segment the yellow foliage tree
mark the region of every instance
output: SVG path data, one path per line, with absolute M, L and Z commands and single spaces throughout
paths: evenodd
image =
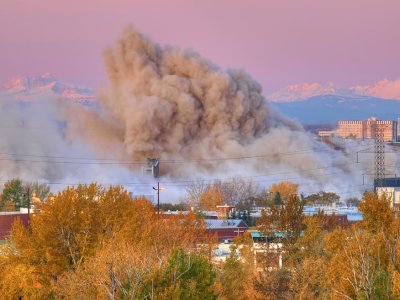
M 40 203 L 38 208 L 31 216 L 30 228 L 25 228 L 21 221 L 13 223 L 11 240 L 0 262 L 0 299 L 71 298 L 107 299 L 113 296 L 132 298 L 146 278 L 154 276 L 164 267 L 173 249 L 179 248 L 196 252 L 196 245 L 205 238 L 204 222 L 193 214 L 182 215 L 169 219 L 157 219 L 154 207 L 151 202 L 143 198 L 132 199 L 127 192 L 120 186 L 105 188 L 94 184 L 65 189 L 44 203 Z
M 288 181 L 282 181 L 282 182 L 274 184 L 272 184 L 270 188 L 268 190 L 269 193 L 274 194 L 279 193 L 279 194 L 283 201 L 285 201 L 289 196 L 293 196 L 298 194 L 298 189 L 299 185 Z
M 376 193 L 365 193 L 363 200 L 359 203 L 359 209 L 362 213 L 363 217 L 363 221 L 362 224 L 364 228 L 375 233 L 383 231 L 387 232 L 389 230 L 394 219 L 394 214 L 390 206 L 388 199 L 383 194 L 380 198 Z
M 217 187 L 213 186 L 210 186 L 200 197 L 200 208 L 204 210 L 215 210 L 216 206 L 222 204 L 224 200 L 223 196 Z
M 391 282 L 389 274 L 387 271 L 388 265 L 388 258 L 384 250 L 384 246 L 382 236 L 367 231 L 354 228 L 349 231 L 343 236 L 341 236 L 341 245 L 332 253 L 328 253 L 331 255 L 326 274 L 328 279 L 327 284 L 330 286 L 333 299 L 391 299 Z

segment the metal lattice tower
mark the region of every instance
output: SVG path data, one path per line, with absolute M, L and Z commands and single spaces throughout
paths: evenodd
M 379 126 L 379 124 L 375 124 L 375 175 L 375 179 L 376 179 L 380 180 L 385 178 L 385 153 L 384 132 L 384 126 Z

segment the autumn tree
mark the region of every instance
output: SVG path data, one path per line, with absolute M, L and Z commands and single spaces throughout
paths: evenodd
M 42 201 L 46 201 L 48 196 L 50 195 L 50 187 L 48 184 L 36 182 L 30 182 L 24 184 L 24 188 L 25 194 L 26 194 L 31 197 L 34 196 L 38 198 Z
M 275 225 L 275 230 L 282 232 L 284 237 L 286 241 L 292 244 L 298 239 L 304 227 L 303 221 L 304 221 L 303 209 L 304 205 L 304 201 L 300 199 L 297 195 L 291 194 L 286 200 L 284 205 L 273 205 L 271 208 L 271 220 L 274 227 Z
M 31 197 L 33 196 L 38 197 L 44 201 L 50 193 L 50 187 L 46 184 L 42 184 L 37 182 L 31 183 L 24 183 L 19 179 L 13 179 L 6 182 L 3 188 L 3 192 L 0 198 L 0 210 L 8 211 L 12 211 L 20 208 L 21 207 L 27 207 Z
M 259 295 L 256 299 L 262 300 L 263 299 L 277 299 L 281 300 L 286 299 L 294 299 L 294 296 L 290 287 L 291 272 L 287 269 L 274 269 L 272 270 L 268 270 L 260 273 L 258 277 L 255 281 L 255 287 L 257 290 Z
M 212 245 L 213 240 L 205 231 L 204 222 L 193 213 L 178 215 L 172 218 L 157 220 L 154 208 L 151 202 L 143 198 L 132 199 L 127 191 L 118 186 L 106 188 L 94 184 L 68 188 L 40 204 L 40 208 L 32 214 L 30 228 L 25 228 L 20 220 L 13 225 L 9 250 L 5 255 L 6 259 L 1 269 L 5 271 L 0 274 L 0 298 L 79 298 L 99 299 L 134 298 L 144 292 L 148 286 L 165 285 L 165 270 L 174 249 L 181 249 L 185 252 L 183 260 L 191 263 L 184 266 L 198 271 L 191 277 L 181 276 L 182 280 L 175 281 L 176 285 L 171 291 L 172 295 L 183 293 L 192 288 L 196 277 L 205 274 L 211 272 L 206 262 L 210 250 L 197 245 L 202 244 Z M 211 274 L 198 288 L 192 289 L 190 293 L 197 295 L 201 289 L 209 287 L 207 282 L 213 282 Z M 156 291 L 161 295 L 165 291 L 160 288 Z M 21 276 L 19 272 L 25 272 L 27 277 Z M 210 284 L 210 296 L 213 289 Z M 162 281 L 158 276 L 162 274 Z M 180 289 L 185 285 L 185 290 Z
M 245 180 L 241 178 L 232 178 L 234 179 L 223 181 L 215 181 L 212 185 L 219 190 L 223 197 L 225 202 L 230 205 L 236 206 L 237 209 L 242 210 L 247 210 L 249 211 L 254 204 L 255 197 L 258 195 L 259 187 L 251 180 Z
M 215 194 L 215 190 L 219 193 L 224 202 L 230 205 L 233 205 L 242 210 L 250 210 L 253 205 L 258 192 L 259 188 L 253 181 L 239 178 L 236 178 L 224 181 L 220 180 L 217 180 L 212 183 L 208 183 L 204 180 L 199 179 L 193 182 L 188 187 L 187 185 L 186 190 L 188 201 L 188 205 L 196 210 L 204 206 L 204 196 L 207 192 L 211 192 Z
M 379 196 L 375 193 L 365 193 L 363 199 L 359 205 L 359 209 L 362 213 L 363 217 L 363 221 L 362 224 L 366 229 L 375 233 L 379 232 L 382 230 L 387 231 L 390 227 L 394 219 L 394 215 L 391 209 L 390 204 L 388 199 L 386 199 L 385 195 Z
M 359 208 L 363 215 L 363 219 L 362 226 L 368 231 L 381 240 L 384 246 L 384 253 L 386 254 L 389 261 L 388 270 L 390 278 L 392 281 L 392 292 L 396 297 L 400 297 L 400 288 L 398 288 L 400 281 L 400 220 L 399 216 L 391 209 L 389 200 L 383 194 L 380 196 L 375 193 L 366 193 L 363 199 L 360 203 Z
M 198 179 L 190 183 L 186 188 L 186 191 L 188 202 L 189 207 L 195 210 L 198 210 L 200 206 L 201 198 L 204 193 L 206 193 L 210 186 L 206 181 L 201 179 Z
M 290 196 L 297 195 L 298 195 L 298 189 L 299 185 L 288 181 L 283 181 L 278 183 L 272 184 L 268 190 L 269 193 L 273 195 L 277 193 L 279 193 L 280 196 L 284 203 Z
M 215 210 L 217 205 L 219 205 L 223 203 L 224 199 L 224 197 L 216 186 L 211 186 L 200 196 L 199 207 L 203 210 Z
M 384 250 L 384 246 L 382 240 L 379 236 L 367 231 L 358 229 L 352 229 L 346 233 L 337 236 L 341 239 L 336 245 L 333 252 L 328 252 L 331 256 L 327 271 L 328 285 L 330 286 L 332 295 L 336 298 L 357 299 L 393 299 L 391 288 L 392 283 L 388 270 L 388 261 Z
M 46 203 L 42 203 L 41 210 L 32 216 L 29 231 L 21 222 L 13 224 L 11 242 L 16 251 L 10 255 L 10 262 L 11 266 L 22 264 L 34 269 L 38 281 L 41 285 L 50 288 L 55 279 L 65 271 L 78 268 L 86 259 L 94 254 L 99 246 L 106 240 L 115 235 L 135 226 L 139 230 L 145 228 L 146 223 L 154 221 L 154 210 L 150 202 L 145 200 L 132 201 L 128 193 L 120 187 L 111 187 L 107 190 L 95 184 L 87 186 L 83 184 L 75 188 L 68 188 L 55 196 Z M 145 234 L 145 230 L 137 233 L 135 237 Z M 148 216 L 145 216 L 146 210 L 142 210 L 147 208 Z M 142 212 L 139 216 L 137 211 Z

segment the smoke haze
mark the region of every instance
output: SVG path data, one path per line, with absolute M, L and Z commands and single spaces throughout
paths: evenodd
M 164 180 L 177 182 L 199 178 L 212 179 L 238 177 L 250 178 L 265 186 L 286 179 L 298 182 L 305 192 L 317 192 L 322 189 L 331 191 L 356 194 L 362 190 L 362 174 L 367 172 L 371 165 L 371 154 L 360 163 L 356 164 L 356 152 L 365 148 L 363 144 L 356 142 L 335 146 L 319 142 L 303 130 L 301 125 L 270 108 L 262 93 L 261 86 L 244 71 L 231 69 L 224 71 L 192 50 L 182 50 L 169 46 L 162 47 L 129 26 L 113 47 L 104 52 L 105 65 L 109 79 L 109 85 L 98 91 L 99 108 L 95 109 L 59 100 L 47 99 L 34 104 L 26 105 L 2 101 L 1 119 L 3 124 L 28 125 L 31 119 L 43 124 L 50 132 L 27 130 L 19 132 L 9 130 L 2 133 L 1 148 L 4 152 L 70 156 L 114 159 L 126 163 L 105 165 L 86 164 L 83 171 L 78 169 L 79 164 L 34 163 L 12 160 L 1 162 L 1 176 L 5 178 L 11 175 L 47 181 L 72 181 L 77 182 L 94 181 L 119 182 L 146 181 L 140 174 L 140 166 L 132 162 L 145 162 L 148 157 L 159 157 L 161 161 L 161 170 Z

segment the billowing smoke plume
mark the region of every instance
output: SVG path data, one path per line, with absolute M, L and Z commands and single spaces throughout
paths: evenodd
M 223 70 L 193 51 L 183 51 L 173 47 L 162 47 L 131 28 L 126 28 L 113 48 L 108 49 L 104 55 L 106 68 L 109 78 L 109 85 L 98 92 L 99 109 L 88 108 L 76 103 L 66 103 L 62 101 L 41 101 L 33 105 L 3 106 L 1 118 L 13 126 L 19 126 L 34 118 L 52 130 L 45 132 L 11 131 L 10 136 L 4 133 L 1 145 L 2 151 L 13 153 L 35 153 L 40 155 L 24 160 L 24 156 L 7 157 L 1 164 L 1 179 L 17 176 L 35 180 L 69 182 L 86 182 L 91 181 L 123 183 L 140 180 L 141 166 L 149 157 L 160 157 L 163 180 L 178 182 L 189 181 L 197 178 L 218 179 L 237 177 L 248 178 L 265 186 L 284 179 L 299 182 L 304 193 L 317 192 L 321 189 L 352 194 L 362 191 L 362 174 L 372 174 L 371 154 L 366 154 L 360 164 L 356 162 L 356 152 L 372 146 L 356 142 L 340 145 L 329 145 L 317 141 L 296 122 L 285 117 L 269 106 L 262 93 L 261 86 L 242 70 Z M 71 159 L 67 157 L 92 157 L 95 161 Z M 30 162 L 33 158 L 43 160 L 37 164 Z
M 97 128 L 108 128 L 107 135 L 97 139 L 93 144 L 104 156 L 104 150 L 112 144 L 121 157 L 144 161 L 149 157 L 159 157 L 164 162 L 161 167 L 163 174 L 175 178 L 229 176 L 268 174 L 282 174 L 278 180 L 294 177 L 311 180 L 308 185 L 319 189 L 327 186 L 336 189 L 341 185 L 357 181 L 344 179 L 358 177 L 357 184 L 361 179 L 360 166 L 355 165 L 357 146 L 350 151 L 343 146 L 342 151 L 338 151 L 327 145 L 316 141 L 296 122 L 284 117 L 280 113 L 269 108 L 267 101 L 263 96 L 261 86 L 242 70 L 223 70 L 193 51 L 161 46 L 131 28 L 126 28 L 113 48 L 107 50 L 104 55 L 106 68 L 109 78 L 109 86 L 101 90 L 99 96 L 103 110 L 100 115 L 85 117 L 85 122 Z M 94 142 L 89 137 L 83 135 L 82 139 Z M 82 117 L 82 113 L 71 115 Z
M 242 71 L 232 70 L 224 72 L 192 51 L 181 51 L 170 47 L 162 48 L 128 27 L 114 48 L 105 52 L 105 62 L 110 81 L 110 87 L 101 94 L 102 104 L 119 123 L 123 131 L 123 143 L 130 154 L 136 158 L 156 157 L 169 158 L 182 157 L 191 159 L 237 155 L 248 155 L 248 147 L 265 134 L 267 129 L 268 106 L 261 93 L 261 86 Z

